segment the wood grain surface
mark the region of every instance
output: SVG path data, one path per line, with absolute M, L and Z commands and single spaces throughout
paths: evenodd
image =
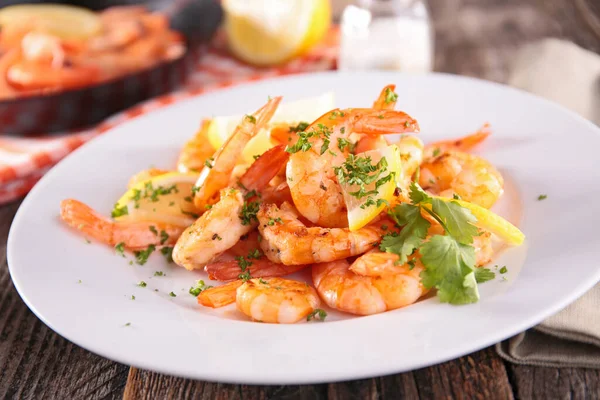
M 546 368 L 505 364 L 491 348 L 442 364 L 402 374 L 363 380 L 330 384 L 295 386 L 259 386 L 231 385 L 180 379 L 125 366 L 95 355 L 58 336 L 33 315 L 19 297 L 9 277 L 6 262 L 6 240 L 10 224 L 19 205 L 15 203 L 0 207 L 0 291 L 0 399 L 108 399 L 124 397 L 128 399 L 184 399 L 394 399 L 398 398 L 491 399 L 589 399 L 600 398 L 600 371 L 577 368 Z M 550 36 L 569 39 L 583 47 L 600 53 L 600 0 L 429 0 L 436 35 L 435 70 L 506 82 L 513 56 L 520 45 Z

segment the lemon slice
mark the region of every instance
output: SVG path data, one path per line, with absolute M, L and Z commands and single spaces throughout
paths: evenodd
M 9 26 L 14 27 L 22 26 L 26 28 L 34 27 L 36 31 L 45 32 L 66 39 L 86 39 L 99 33 L 102 29 L 102 25 L 100 19 L 97 14 L 84 8 L 72 6 L 56 4 L 23 4 L 5 7 L 0 10 L 0 25 L 4 28 Z
M 359 191 L 359 186 L 340 183 L 348 214 L 349 230 L 355 231 L 365 226 L 381 213 L 386 206 L 386 204 L 379 201 L 380 205 L 377 205 L 378 200 L 384 200 L 388 203 L 392 201 L 394 193 L 397 183 L 395 179 L 391 179 L 376 189 L 375 182 L 365 187 L 365 191 L 377 190 L 376 194 L 370 196 L 375 204 L 366 206 L 367 197 L 357 198 L 349 193 Z M 387 164 L 387 172 L 380 175 L 382 177 L 393 173 L 396 177 L 400 176 L 401 170 L 401 160 L 399 148 L 395 145 L 391 145 L 381 149 L 373 150 L 358 154 L 357 157 L 371 157 L 371 165 L 376 165 L 381 159 L 385 157 Z
M 524 242 L 525 236 L 520 230 L 505 219 L 491 211 L 478 205 L 461 200 L 457 200 L 435 196 L 431 196 L 444 201 L 456 201 L 461 206 L 470 210 L 477 220 L 475 224 L 478 227 L 494 234 L 506 242 L 511 245 L 520 245 Z
M 286 123 L 293 124 L 303 121 L 312 122 L 325 113 L 334 108 L 335 101 L 333 92 L 328 92 L 316 97 L 307 98 L 281 104 L 271 119 L 270 124 Z M 219 149 L 242 120 L 243 115 L 234 115 L 232 116 L 218 116 L 212 119 L 207 134 L 208 140 L 214 148 Z M 275 145 L 271 141 L 268 128 L 257 133 L 246 146 L 242 154 L 243 159 L 246 163 L 250 163 L 254 160 L 253 156 L 261 154 Z
M 242 60 L 255 65 L 272 65 L 282 63 L 296 56 L 303 54 L 323 38 L 329 27 L 331 18 L 331 11 L 329 0 L 287 0 L 283 1 L 263 0 L 224 0 L 223 5 L 225 12 L 225 30 L 227 34 L 232 52 Z
M 120 214 L 124 214 L 114 218 L 117 221 L 147 221 L 160 222 L 187 227 L 195 221 L 197 211 L 193 203 L 192 188 L 198 178 L 198 173 L 168 172 L 137 183 L 130 188 L 116 203 L 115 210 L 121 210 Z M 123 212 L 125 206 L 128 213 Z

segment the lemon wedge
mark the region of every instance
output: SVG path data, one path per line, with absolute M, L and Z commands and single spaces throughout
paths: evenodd
M 115 210 L 127 210 L 126 215 L 123 211 L 119 212 L 120 216 L 115 217 L 115 221 L 149 221 L 160 222 L 187 227 L 195 221 L 197 212 L 193 202 L 192 188 L 198 178 L 198 173 L 168 172 L 134 184 L 115 204 Z
M 303 54 L 322 39 L 330 26 L 331 14 L 331 8 L 328 0 L 287 0 L 283 1 L 263 0 L 223 0 L 223 5 L 225 12 L 225 30 L 227 34 L 231 50 L 236 56 L 246 62 L 259 66 L 279 64 Z
M 0 10 L 0 24 L 1 28 L 22 26 L 26 28 L 34 27 L 36 31 L 46 32 L 64 39 L 85 39 L 93 36 L 99 33 L 102 29 L 101 21 L 97 14 L 90 10 L 84 8 L 66 5 L 56 4 L 24 4 L 5 7 Z
M 444 201 L 455 201 L 461 206 L 469 210 L 474 215 L 477 220 L 475 224 L 478 227 L 494 234 L 507 243 L 516 246 L 520 245 L 524 242 L 525 236 L 520 230 L 505 219 L 486 208 L 480 206 L 469 202 L 436 196 L 431 196 Z
M 328 92 L 319 96 L 307 98 L 281 104 L 271 119 L 270 124 L 285 123 L 294 124 L 302 121 L 311 122 L 315 120 L 322 115 L 334 108 L 335 101 L 333 92 Z M 213 147 L 217 149 L 221 147 L 242 120 L 243 115 L 234 115 L 232 116 L 218 116 L 212 119 L 208 128 L 207 136 L 210 143 Z M 269 128 L 259 131 L 249 142 L 241 155 L 246 163 L 252 163 L 254 160 L 253 156 L 261 154 L 275 145 L 270 139 Z
M 375 182 L 365 186 L 365 191 L 370 191 L 375 190 L 376 194 L 369 196 L 358 198 L 350 194 L 359 190 L 359 186 L 340 183 L 344 199 L 348 212 L 349 230 L 355 231 L 365 226 L 381 213 L 386 206 L 385 202 L 391 202 L 398 182 L 394 179 L 391 179 L 376 188 Z M 383 172 L 380 176 L 382 178 L 392 173 L 396 177 L 400 176 L 401 170 L 401 158 L 399 148 L 395 145 L 391 145 L 384 148 L 365 152 L 355 155 L 358 157 L 371 157 L 371 165 L 376 165 L 383 157 L 387 162 L 387 172 Z M 374 204 L 368 205 L 366 203 L 368 198 L 372 199 Z

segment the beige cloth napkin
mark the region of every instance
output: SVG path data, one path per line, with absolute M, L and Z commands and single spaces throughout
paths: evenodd
M 585 50 L 572 43 L 555 39 L 546 39 L 540 42 L 529 45 L 521 49 L 516 58 L 509 84 L 557 102 L 586 118 L 600 125 L 600 55 Z M 600 368 L 600 283 L 578 300 L 555 315 L 547 319 L 537 326 L 529 330 L 496 345 L 497 352 L 507 360 L 521 364 L 561 367 L 579 367 Z

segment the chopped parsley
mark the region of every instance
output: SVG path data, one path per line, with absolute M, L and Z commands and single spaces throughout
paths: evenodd
M 213 166 L 212 162 L 214 162 L 214 158 L 210 157 L 212 158 L 210 158 L 206 160 L 205 160 L 204 164 L 207 168 L 212 169 L 213 167 Z M 192 189 L 193 191 L 193 188 Z
M 365 198 L 365 202 L 359 207 L 363 209 L 373 205 L 378 206 L 382 204 L 379 200 L 376 203 L 372 196 L 378 194 L 377 189 L 394 178 L 394 173 L 388 173 L 387 167 L 388 165 L 386 158 L 382 157 L 377 164 L 373 164 L 370 156 L 365 157 L 357 156 L 350 154 L 344 163 L 338 167 L 334 167 L 334 171 L 337 177 L 339 183 L 358 186 L 358 190 L 348 193 L 359 199 Z M 375 187 L 371 190 L 367 190 L 367 186 L 375 183 Z
M 259 282 L 260 284 L 269 285 L 269 283 L 261 278 L 260 277 Z
M 144 265 L 148 260 L 149 257 L 156 248 L 155 245 L 150 244 L 145 250 L 135 251 L 134 253 L 136 261 L 136 263 L 140 265 Z
M 260 203 L 257 201 L 252 202 L 244 202 L 239 217 L 242 222 L 242 225 L 250 225 L 253 223 L 258 221 L 257 216 L 260 207 Z
M 278 217 L 274 219 L 272 218 L 271 217 L 267 223 L 268 226 L 273 226 L 276 224 L 274 223 L 283 224 L 282 218 Z
M 482 283 L 491 280 L 495 278 L 495 273 L 490 270 L 486 268 L 476 268 L 475 271 L 475 278 L 477 283 Z
M 163 230 L 161 230 L 160 233 L 160 244 L 162 245 L 169 239 L 169 235 Z
M 433 154 L 432 152 L 433 157 L 437 157 L 440 154 L 441 150 L 440 148 L 436 148 L 433 150 Z
M 156 226 L 151 225 L 149 228 L 149 230 L 157 236 L 158 236 L 158 232 L 156 228 L 154 227 Z
M 305 152 L 312 148 L 312 144 L 308 139 L 314 138 L 319 139 L 323 139 L 323 143 L 320 149 L 320 155 L 324 154 L 328 149 L 330 144 L 330 136 L 332 132 L 328 127 L 323 124 L 317 124 L 317 126 L 312 128 L 309 132 L 306 131 L 298 132 L 298 139 L 296 143 L 292 146 L 287 146 L 286 149 L 287 152 L 293 154 L 301 151 Z
M 250 199 L 254 197 L 261 197 L 260 193 L 255 190 L 251 190 L 244 195 L 244 199 L 246 200 Z
M 504 274 L 508 272 L 508 270 L 506 266 L 502 266 L 504 267 L 501 267 L 499 271 L 501 273 L 499 274 Z
M 180 210 L 182 214 L 187 215 L 193 218 L 199 218 L 199 215 L 195 213 L 183 210 L 184 209 L 180 209 Z
M 173 249 L 173 247 L 164 247 L 160 249 L 161 253 L 165 258 L 168 263 L 172 263 L 173 261 L 172 255 Z
M 194 296 L 196 297 L 203 291 L 207 289 L 212 288 L 212 286 L 206 286 L 203 280 L 198 280 L 194 286 L 189 288 L 189 293 Z
M 253 159 L 256 161 L 257 160 L 262 156 L 258 154 L 254 155 L 253 154 Z
M 191 196 L 186 196 L 185 198 L 184 196 L 184 201 L 189 202 L 191 203 L 193 200 Z
M 139 201 L 142 199 L 150 199 L 151 202 L 159 202 L 159 196 L 167 195 L 173 193 L 178 193 L 179 191 L 176 185 L 174 184 L 168 187 L 159 186 L 155 188 L 151 181 L 144 184 L 144 190 L 134 189 L 134 193 L 129 199 L 134 200 L 135 208 L 139 208 Z
M 217 240 L 221 241 L 222 239 L 216 232 L 214 235 L 213 233 L 212 240 Z
M 245 119 L 254 124 L 256 123 L 256 118 L 254 116 L 250 115 L 245 115 Z
M 260 258 L 262 255 L 261 251 L 258 249 L 254 249 L 249 252 L 247 258 L 250 259 L 260 259 Z
M 192 186 L 191 191 L 192 195 L 194 195 L 199 191 L 201 187 L 199 186 L 194 186 L 196 185 Z
M 421 261 L 425 269 L 420 275 L 423 285 L 427 288 L 436 288 L 440 301 L 455 304 L 475 303 L 480 298 L 476 283 L 490 279 L 492 272 L 475 268 L 475 250 L 472 245 L 474 236 L 478 235 L 478 230 L 474 224 L 476 220 L 469 210 L 460 206 L 457 202 L 433 198 L 423 191 L 416 183 L 411 183 L 409 196 L 413 204 L 403 203 L 388 212 L 390 216 L 402 230 L 398 233 L 392 233 L 384 236 L 380 245 L 380 250 L 399 255 L 399 263 L 406 264 L 408 256 L 418 250 L 421 256 Z M 444 235 L 434 235 L 425 241 L 430 224 L 421 214 L 427 213 L 444 228 Z
M 128 327 L 132 325 L 130 324 L 132 323 L 128 322 L 123 325 L 126 327 Z
M 124 215 L 128 215 L 128 209 L 127 205 L 125 205 L 121 207 L 118 206 L 118 203 L 116 203 L 111 213 L 111 217 L 114 218 L 116 218 Z
M 348 151 L 353 153 L 356 147 L 356 143 L 354 143 L 344 138 L 338 138 L 337 140 L 337 144 L 340 151 L 344 151 L 345 148 L 348 147 Z
M 137 285 L 139 287 L 145 288 L 147 285 L 148 284 L 144 281 L 140 281 Z
M 155 271 L 154 274 L 154 276 L 156 276 L 160 277 L 165 276 L 164 272 L 162 271 Z
M 249 271 L 247 271 L 238 275 L 238 279 L 240 279 L 244 281 L 245 282 L 252 278 Z
M 327 316 L 327 312 L 325 310 L 317 308 L 307 316 L 307 321 L 316 320 L 320 321 L 324 321 Z
M 545 200 L 548 196 L 546 194 L 542 194 L 540 195 L 539 195 L 537 199 L 539 200 L 537 201 L 540 201 Z
M 122 257 L 125 257 L 125 242 L 120 242 L 115 245 L 115 252 Z
M 131 300 L 135 300 L 135 296 L 133 295 L 131 295 Z
M 169 294 L 170 297 L 176 297 L 176 295 L 172 290 Z
M 397 101 L 398 95 L 393 91 L 389 88 L 386 88 L 385 93 L 385 103 L 388 104 Z
M 294 132 L 296 133 L 305 131 L 309 126 L 310 124 L 307 122 L 300 122 L 298 125 L 289 127 L 289 132 Z

